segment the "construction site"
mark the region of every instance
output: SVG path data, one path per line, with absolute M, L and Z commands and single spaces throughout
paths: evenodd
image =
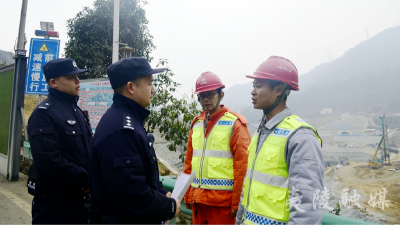
M 330 122 L 318 129 L 318 131 L 323 141 L 323 145 L 322 152 L 326 168 L 324 179 L 324 186 L 329 191 L 330 195 L 329 203 L 327 208 L 340 208 L 340 215 L 379 224 L 399 224 L 400 213 L 398 209 L 400 204 L 400 160 L 396 143 L 400 134 L 397 129 L 390 129 L 391 119 L 385 118 L 385 115 L 379 117 L 381 124 L 374 123 L 372 119 L 366 116 L 345 114 L 341 116 L 341 119 Z
M 400 204 L 400 161 L 399 148 L 400 132 L 396 129 L 391 129 L 390 119 L 383 118 L 380 125 L 366 116 L 344 114 L 332 122 L 328 122 L 317 130 L 323 141 L 322 153 L 325 165 L 324 186 L 329 192 L 329 200 L 325 212 L 331 212 L 340 205 L 339 215 L 377 224 L 399 224 L 400 216 L 399 208 Z M 183 164 L 178 157 L 181 152 L 171 152 L 166 148 L 167 143 L 160 136 L 155 144 L 160 160 L 173 174 L 177 174 L 183 170 Z M 250 131 L 254 132 L 254 128 L 249 126 Z M 385 130 L 383 136 L 382 123 Z M 311 120 L 307 122 L 314 123 Z

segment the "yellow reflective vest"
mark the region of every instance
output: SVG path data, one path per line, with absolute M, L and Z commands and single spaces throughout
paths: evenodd
M 247 171 L 243 188 L 244 192 L 242 203 L 244 207 L 243 219 L 245 224 L 272 224 L 277 223 L 284 224 L 289 221 L 289 177 L 288 170 L 285 158 L 285 151 L 288 137 L 297 129 L 306 127 L 312 129 L 321 143 L 321 140 L 316 130 L 297 116 L 292 115 L 287 117 L 278 124 L 262 145 L 258 153 L 257 152 L 258 139 L 259 135 L 254 135 L 248 150 L 249 154 Z
M 216 123 L 211 130 L 207 138 L 205 138 L 204 133 L 203 120 L 196 121 L 193 126 L 192 141 L 193 152 L 192 159 L 192 169 L 196 169 L 196 175 L 191 185 L 194 188 L 199 188 L 217 190 L 233 190 L 234 178 L 233 164 L 234 158 L 230 148 L 230 140 L 234 124 L 238 118 L 233 114 L 226 112 Z

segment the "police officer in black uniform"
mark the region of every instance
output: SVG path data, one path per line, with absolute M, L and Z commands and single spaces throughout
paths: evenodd
M 42 67 L 49 87 L 49 97 L 36 107 L 29 119 L 28 126 L 29 139 L 34 163 L 29 170 L 28 189 L 29 193 L 34 194 L 32 205 L 32 224 L 71 224 L 84 223 L 84 201 L 88 193 L 88 173 L 90 150 L 92 138 L 92 132 L 89 123 L 77 105 L 80 86 L 78 75 L 88 71 L 79 69 L 74 60 L 66 58 L 58 58 L 47 63 Z
M 150 105 L 152 96 L 155 92 L 152 82 L 153 78 L 152 74 L 161 72 L 166 69 L 152 69 L 146 59 L 138 57 L 133 57 L 120 60 L 108 67 L 107 71 L 113 90 L 114 88 L 113 104 L 102 117 L 97 127 L 93 142 L 93 148 L 90 166 L 90 187 L 93 203 L 100 212 L 100 223 L 138 223 L 143 224 L 148 223 L 157 224 L 177 216 L 180 210 L 180 202 L 170 197 L 171 193 L 163 188 L 159 178 L 157 159 L 153 146 L 154 139 L 151 134 L 148 135 L 143 125 L 144 121 L 151 113 L 145 108 Z

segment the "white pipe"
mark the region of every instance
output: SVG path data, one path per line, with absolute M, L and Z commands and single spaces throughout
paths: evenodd
M 113 46 L 112 59 L 112 63 L 114 63 L 118 61 L 119 60 L 118 56 L 119 46 L 119 0 L 114 0 L 114 15 L 113 34 Z

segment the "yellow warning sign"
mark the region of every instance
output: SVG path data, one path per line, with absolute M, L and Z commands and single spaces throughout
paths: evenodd
M 39 51 L 49 52 L 49 50 L 46 44 L 47 43 L 43 43 L 43 45 L 39 48 L 38 52 Z

